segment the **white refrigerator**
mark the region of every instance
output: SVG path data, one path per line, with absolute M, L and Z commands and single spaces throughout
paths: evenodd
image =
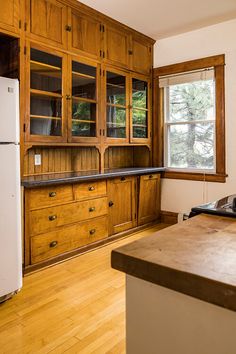
M 19 129 L 19 80 L 0 77 L 0 302 L 4 301 L 9 298 L 22 287 L 22 258 L 21 223 L 21 199 L 20 176 L 20 160 Z

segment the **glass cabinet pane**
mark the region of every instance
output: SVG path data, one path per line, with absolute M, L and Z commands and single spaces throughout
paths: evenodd
M 107 119 L 106 117 L 107 125 L 107 137 L 116 138 L 126 138 L 126 77 L 117 73 L 107 72 L 106 77 L 107 109 Z
M 126 136 L 126 109 L 113 106 L 108 106 L 107 109 L 107 135 L 108 137 L 119 138 L 125 138 Z
M 97 106 L 97 68 L 92 66 L 77 62 L 73 61 L 72 64 L 72 136 L 79 137 L 96 137 L 96 128 Z
M 61 136 L 62 132 L 62 58 L 31 48 L 30 57 L 30 135 L 56 136 Z
M 133 138 L 147 138 L 148 136 L 148 82 L 141 80 L 133 78 L 132 81 L 132 134 Z

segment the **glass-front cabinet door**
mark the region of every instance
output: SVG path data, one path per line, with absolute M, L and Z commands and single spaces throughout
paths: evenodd
M 70 102 L 69 111 L 69 140 L 75 142 L 98 141 L 98 67 L 93 65 L 72 60 L 71 63 L 71 71 L 70 75 L 71 83 L 71 95 L 69 98 Z
M 140 143 L 144 143 L 150 140 L 150 100 L 150 95 L 149 88 L 150 90 L 150 85 L 149 81 L 142 78 L 132 77 L 131 80 L 131 92 L 130 121 L 131 125 L 130 126 L 131 130 L 130 134 L 131 138 L 131 142 Z
M 106 71 L 106 139 L 110 142 L 119 143 L 128 142 L 129 137 L 128 114 L 128 78 L 126 73 L 120 72 L 114 69 Z
M 61 142 L 66 141 L 64 114 L 65 109 L 63 76 L 64 62 L 63 56 L 54 53 L 45 52 L 40 49 L 30 48 L 29 59 L 29 86 L 28 95 L 29 104 L 27 105 L 29 108 L 29 116 L 27 134 L 28 140 L 35 141 L 50 142 L 48 141 Z

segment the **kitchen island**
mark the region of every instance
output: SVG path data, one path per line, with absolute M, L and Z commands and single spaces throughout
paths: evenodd
M 127 354 L 155 353 L 162 354 L 235 354 L 236 342 L 235 331 L 236 325 L 236 219 L 202 214 L 182 223 L 169 227 L 143 239 L 139 240 L 112 251 L 112 267 L 127 273 L 127 286 L 126 290 L 127 308 Z

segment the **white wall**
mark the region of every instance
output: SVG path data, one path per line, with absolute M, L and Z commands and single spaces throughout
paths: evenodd
M 215 183 L 179 180 L 164 179 L 162 185 L 162 210 L 177 212 L 188 212 L 192 207 L 206 202 L 215 200 L 230 194 L 236 194 L 236 36 L 236 19 L 207 27 L 194 31 L 160 40 L 155 44 L 154 53 L 154 67 L 157 67 L 219 54 L 225 54 L 226 62 L 225 72 L 226 126 L 226 172 L 228 176 L 225 183 Z

